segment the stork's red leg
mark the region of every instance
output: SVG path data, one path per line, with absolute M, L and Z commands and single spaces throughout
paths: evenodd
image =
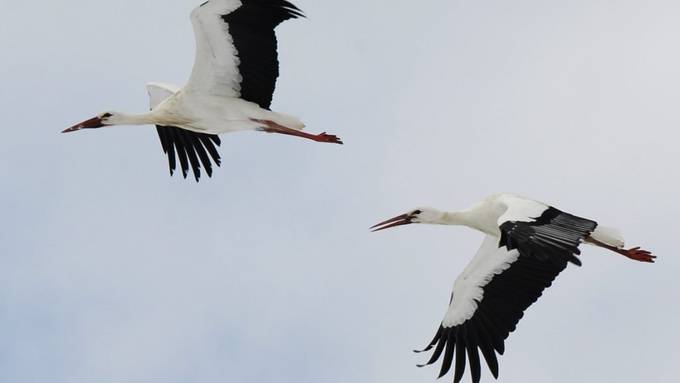
M 644 250 L 639 247 L 628 249 L 623 249 L 612 246 L 606 244 L 589 237 L 586 241 L 600 247 L 610 250 L 626 257 L 630 259 L 642 262 L 650 263 L 654 263 L 656 256 L 652 255 L 651 251 Z
M 262 130 L 269 133 L 274 133 L 287 135 L 299 137 L 312 140 L 318 142 L 341 144 L 344 144 L 337 136 L 328 134 L 325 132 L 316 135 L 293 129 L 283 126 L 272 121 L 266 120 L 259 120 L 253 119 L 253 121 L 266 125 Z
M 618 253 L 630 259 L 642 262 L 652 263 L 656 262 L 653 260 L 656 258 L 650 251 L 642 250 L 639 246 L 631 249 L 625 250 L 627 249 L 621 249 L 617 250 Z

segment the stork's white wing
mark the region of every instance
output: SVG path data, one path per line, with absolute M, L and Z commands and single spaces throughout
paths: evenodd
M 552 261 L 544 261 L 536 257 L 528 256 L 515 249 L 509 250 L 504 246 L 499 247 L 499 237 L 487 236 L 477 254 L 455 282 L 451 300 L 448 310 L 435 336 L 426 349 L 436 348 L 427 364 L 431 364 L 443 357 L 440 376 L 444 375 L 454 366 L 454 383 L 458 383 L 462 378 L 467 365 L 474 383 L 480 382 L 481 370 L 480 351 L 494 377 L 498 377 L 499 368 L 496 353 L 504 354 L 504 342 L 510 332 L 514 331 L 525 310 L 541 296 L 544 289 L 550 286 L 555 278 L 566 267 L 567 261 L 559 258 Z
M 454 284 L 450 305 L 442 323 L 444 327 L 453 327 L 461 324 L 473 316 L 478 304 L 483 298 L 484 292 L 483 288 L 489 283 L 494 276 L 508 269 L 512 263 L 519 257 L 519 252 L 515 250 L 509 251 L 504 247 L 499 248 L 499 237 L 487 235 L 475 256 L 458 277 Z
M 218 96 L 233 97 L 239 97 L 241 80 L 238 69 L 239 61 L 236 49 L 229 30 L 229 26 L 221 17 L 232 12 L 241 6 L 242 2 L 238 0 L 209 0 L 193 10 L 191 16 L 196 42 L 196 53 L 194 65 L 191 76 L 185 88 L 188 91 L 194 91 Z
M 209 0 L 191 12 L 196 40 L 196 56 L 193 71 L 185 90 L 189 92 L 225 97 L 237 97 L 257 104 L 262 108 L 268 109 L 271 104 L 279 72 L 276 36 L 274 30 L 282 21 L 303 16 L 299 9 L 286 0 Z
M 499 202 L 505 205 L 507 209 L 498 221 L 499 226 L 504 223 L 510 221 L 515 221 L 530 222 L 541 216 L 549 207 L 549 206 L 540 202 L 525 198 L 509 194 L 506 194 L 499 198 Z
M 161 83 L 148 83 L 146 86 L 149 95 L 150 101 L 150 109 L 153 110 L 164 101 L 176 93 L 181 89 L 174 85 L 167 84 Z

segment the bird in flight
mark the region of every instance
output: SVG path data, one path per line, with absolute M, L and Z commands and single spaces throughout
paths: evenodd
M 251 130 L 295 136 L 319 142 L 343 144 L 337 136 L 324 133 L 310 134 L 303 131 L 305 125 L 296 117 L 271 111 L 270 107 L 279 71 L 276 36 L 274 30 L 283 21 L 304 16 L 301 10 L 286 0 L 209 0 L 192 11 L 191 18 L 196 40 L 196 54 L 192 73 L 184 88 L 160 83 L 148 83 L 147 88 L 150 98 L 151 112 L 139 115 L 131 115 L 115 112 L 106 112 L 68 128 L 62 133 L 119 125 L 155 125 L 164 151 L 167 155 L 171 176 L 176 169 L 178 159 L 185 179 L 191 166 L 196 182 L 201 177 L 201 165 L 208 176 L 212 176 L 212 160 L 218 167 L 222 163 L 216 147 L 221 144 L 218 134 L 239 131 Z
M 480 350 L 494 378 L 498 379 L 499 367 L 496 353 L 503 355 L 505 338 L 515 329 L 525 310 L 541 296 L 544 289 L 550 286 L 557 275 L 565 269 L 568 263 L 581 266 L 579 245 L 588 244 L 607 249 L 636 261 L 653 263 L 656 257 L 648 251 L 638 248 L 624 249 L 624 242 L 617 230 L 600 226 L 597 222 L 567 213 L 540 202 L 510 194 L 498 194 L 489 197 L 468 209 L 457 212 L 446 212 L 428 208 L 420 208 L 373 226 L 373 232 L 404 225 L 419 223 L 466 226 L 482 232 L 486 236 L 478 252 L 455 281 L 448 309 L 433 339 L 423 352 L 434 349 L 432 356 L 424 366 L 433 364 L 443 356 L 439 378 L 445 376 L 454 364 L 454 382 L 458 383 L 462 379 L 467 363 L 470 369 L 472 382 L 478 383 L 481 378 Z

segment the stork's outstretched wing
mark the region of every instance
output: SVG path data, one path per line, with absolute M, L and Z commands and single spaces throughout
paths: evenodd
M 435 362 L 444 355 L 440 375 L 445 375 L 454 364 L 454 383 L 461 382 L 467 362 L 471 370 L 472 381 L 478 383 L 481 378 L 480 350 L 494 377 L 498 378 L 498 363 L 496 353 L 503 354 L 505 340 L 515 329 L 525 310 L 539 298 L 543 292 L 566 267 L 568 262 L 582 264 L 574 255 L 580 253 L 578 247 L 592 232 L 598 226 L 596 222 L 571 215 L 539 203 L 515 201 L 498 222 L 502 237 L 487 236 L 477 254 L 455 282 L 449 308 L 434 338 L 425 350 L 435 349 L 427 365 Z
M 196 55 L 193 71 L 184 91 L 231 97 L 237 97 L 253 102 L 266 109 L 270 107 L 274 90 L 279 73 L 275 27 L 285 20 L 303 16 L 302 12 L 292 4 L 284 0 L 211 0 L 204 3 L 193 11 L 191 17 L 196 39 Z

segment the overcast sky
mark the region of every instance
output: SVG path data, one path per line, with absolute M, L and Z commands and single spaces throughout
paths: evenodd
M 5 1 L 0 4 L 0 99 L 3 135 L 0 145 L 0 381 L 16 383 L 148 383 L 223 382 L 434 383 L 439 367 L 415 368 L 428 357 L 409 351 L 427 344 L 444 315 L 453 281 L 479 247 L 482 235 L 466 228 L 414 226 L 373 234 L 368 226 L 421 205 L 459 210 L 493 192 L 510 191 L 540 199 L 567 211 L 622 229 L 630 245 L 643 245 L 660 256 L 657 265 L 639 264 L 600 249 L 585 248 L 582 268 L 569 267 L 526 315 L 508 341 L 501 361 L 501 382 L 572 382 L 576 381 L 671 382 L 680 374 L 678 260 L 680 85 L 680 4 L 676 1 L 535 0 L 435 1 L 295 1 L 310 18 L 286 23 L 278 29 L 282 67 L 273 109 L 301 117 L 311 132 L 326 131 L 340 135 L 347 145 L 325 145 L 288 137 L 249 132 L 222 136 L 223 167 L 200 183 L 168 176 L 166 160 L 153 127 L 124 127 L 61 136 L 60 130 L 103 111 L 144 112 L 148 103 L 144 85 L 148 80 L 183 84 L 193 63 L 193 37 L 188 15 L 200 1 L 122 0 Z

